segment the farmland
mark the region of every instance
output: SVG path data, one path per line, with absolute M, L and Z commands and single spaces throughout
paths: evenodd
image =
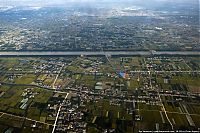
M 199 71 L 200 65 L 199 61 L 197 57 L 122 57 L 108 57 L 108 60 L 104 57 L 88 57 L 71 57 L 65 58 L 61 57 L 53 58 L 29 57 L 0 58 L 1 75 L 0 80 L 0 120 L 1 132 L 11 128 L 15 131 L 26 132 L 35 132 L 40 131 L 47 132 L 51 132 L 57 117 L 57 111 L 61 108 L 60 114 L 56 127 L 57 131 L 62 130 L 63 124 L 67 131 L 82 129 L 88 132 L 101 132 L 106 130 L 120 132 L 131 132 L 148 131 L 162 130 L 167 131 L 172 129 L 177 130 L 198 130 L 199 126 L 200 110 L 199 97 L 200 75 Z M 80 124 L 81 128 L 79 127 L 69 128 L 75 122 Z M 194 68 L 192 64 L 196 64 Z

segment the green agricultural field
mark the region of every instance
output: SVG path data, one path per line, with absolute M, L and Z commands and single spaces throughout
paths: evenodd
M 55 79 L 53 78 L 46 78 L 43 83 L 43 84 L 51 86 L 54 82 Z
M 17 84 L 30 84 L 34 82 L 36 78 L 36 76 L 32 74 L 27 74 L 29 75 L 25 75 L 21 77 L 16 79 L 15 82 Z
M 161 113 L 163 114 L 163 118 L 165 123 L 162 122 L 162 118 L 160 114 L 160 111 L 154 111 L 140 110 L 138 111 L 140 116 L 141 116 L 141 120 L 138 122 L 137 122 L 139 130 L 155 130 L 155 126 L 157 122 L 158 124 L 159 122 L 160 130 L 170 130 L 170 126 L 169 123 L 166 118 L 164 114 L 165 113 Z
M 188 127 L 190 127 L 186 117 L 187 116 L 183 114 L 173 113 L 167 113 L 169 118 L 172 122 L 175 128 L 175 129 L 179 130 L 177 129 L 184 129 L 186 127 L 190 128 Z
M 38 80 L 44 81 L 46 79 L 47 75 L 48 74 L 42 74 L 38 76 L 37 79 Z
M 0 87 L 0 91 L 6 91 L 4 92 L 9 91 L 7 90 L 11 87 L 9 86 L 5 86 L 1 85 Z
M 125 112 L 123 106 L 110 105 L 109 101 L 105 100 L 100 100 L 99 102 L 95 103 L 89 103 L 87 104 L 87 108 L 90 110 L 94 110 L 94 115 L 93 113 L 94 117 L 96 115 L 100 116 L 98 115 L 103 115 L 105 118 L 106 116 L 107 111 L 111 111 L 113 113 L 113 117 L 114 119 L 121 118 L 125 117 L 126 118 L 129 120 L 131 116 Z
M 161 111 L 161 106 L 155 105 L 149 105 L 145 103 L 137 103 L 138 106 L 137 106 L 139 110 L 148 110 L 146 111 L 151 110 L 156 110 Z
M 116 130 L 120 130 L 122 133 L 122 130 L 128 133 L 130 132 L 134 132 L 132 130 L 133 128 L 131 124 L 126 124 L 124 123 L 132 122 L 132 115 L 128 114 L 124 109 L 124 105 L 119 106 L 115 105 L 110 105 L 109 101 L 107 100 L 98 100 L 100 101 L 96 103 L 92 103 L 92 102 L 87 104 L 87 109 L 91 110 L 93 112 L 91 112 L 92 114 L 90 118 L 90 123 L 92 123 L 94 122 L 102 127 L 106 126 L 106 122 L 109 126 L 109 127 L 116 128 Z M 89 127 L 91 131 L 95 130 L 94 127 L 90 126 Z M 95 116 L 97 120 L 95 122 L 94 120 Z M 118 129 L 119 128 L 121 129 Z
M 140 66 L 140 62 L 139 61 L 140 57 L 133 57 L 131 63 L 131 65 L 138 66 Z
M 35 96 L 34 100 L 32 101 L 42 103 L 47 103 L 47 102 L 49 99 L 53 94 L 53 92 L 51 91 L 46 90 L 38 88 L 36 88 L 35 91 L 36 92 L 40 93 L 39 94 Z
M 196 127 L 200 127 L 200 115 L 191 115 L 192 119 L 194 122 Z
M 97 76 L 96 78 L 97 82 L 104 82 L 104 83 L 108 82 L 112 83 L 110 82 L 114 82 L 115 78 L 104 76 Z
M 100 72 L 105 73 L 114 73 L 115 72 L 112 67 L 109 63 L 107 63 L 101 66 L 100 67 Z
M 94 79 L 94 76 L 92 75 L 83 75 L 80 80 L 77 80 L 77 83 L 84 84 L 89 87 L 94 87 L 94 86 L 96 82 Z
M 161 65 L 163 63 L 159 60 L 153 60 L 153 64 L 154 63 L 158 65 Z
M 68 66 L 66 70 L 70 71 L 74 73 L 80 73 L 84 72 L 84 69 L 76 64 L 77 65 L 74 65 Z
M 36 108 L 30 107 L 27 112 L 27 117 L 31 119 L 39 121 L 40 119 L 40 110 Z
M 200 77 L 199 73 L 179 72 L 178 70 L 189 71 L 198 70 L 200 61 L 196 58 L 168 57 L 109 57 L 110 62 L 104 57 L 89 57 L 85 56 L 71 59 L 67 61 L 63 58 L 42 58 L 24 59 L 20 58 L 0 59 L 0 67 L 2 76 L 0 78 L 1 82 L 7 82 L 7 85 L 0 85 L 0 92 L 3 92 L 0 98 L 0 132 L 4 132 L 7 127 L 17 127 L 22 133 L 41 132 L 47 133 L 52 131 L 52 125 L 54 124 L 56 117 L 55 115 L 59 105 L 64 105 L 61 111 L 63 118 L 68 117 L 69 112 L 65 110 L 72 110 L 72 116 L 79 115 L 78 111 L 84 114 L 84 118 L 77 121 L 87 122 L 87 132 L 101 132 L 105 129 L 114 129 L 118 132 L 123 133 L 136 133 L 140 130 L 156 130 L 156 126 L 159 126 L 160 130 L 171 130 L 170 121 L 174 126 L 175 130 L 180 130 L 184 129 L 191 130 L 196 130 L 200 125 L 200 106 L 199 102 L 200 82 Z M 120 71 L 127 71 L 130 75 L 130 79 L 125 79 L 117 76 Z M 97 82 L 102 82 L 103 90 L 98 95 L 94 89 Z M 27 109 L 20 109 L 22 99 L 28 98 Z M 186 116 L 188 112 L 197 127 L 190 126 Z M 52 86 L 56 78 L 55 85 L 61 85 L 63 89 L 52 90 Z M 68 89 L 71 89 L 66 103 L 60 104 L 65 97 Z M 159 100 L 158 91 L 160 91 L 162 102 L 166 111 L 165 113 Z M 60 73 L 56 79 L 57 74 L 60 69 L 60 64 L 67 64 Z M 169 83 L 164 83 L 164 79 L 167 75 L 171 78 Z M 68 127 L 69 120 L 67 123 L 65 118 L 63 122 L 64 127 Z M 98 72 L 96 76 L 90 72 L 96 69 Z M 133 100 L 137 101 L 135 110 L 133 108 Z M 80 105 L 77 109 L 76 100 L 80 101 Z M 44 85 L 48 85 L 51 89 L 42 88 Z M 33 124 L 37 124 L 37 128 L 32 128 Z M 140 72 L 136 70 L 144 70 L 144 72 Z M 119 87 L 119 84 L 123 84 L 123 87 Z M 35 88 L 37 82 L 40 84 Z M 84 94 L 79 90 L 84 90 Z M 80 96 L 80 100 L 75 96 Z M 27 120 L 24 119 L 26 116 Z
M 6 92 L 3 96 L 0 101 L 0 109 L 6 110 L 7 109 L 10 107 L 15 107 L 22 99 L 21 95 L 23 91 L 23 87 L 11 87 L 10 89 L 6 91 Z
M 7 112 L 12 113 L 10 114 L 20 115 L 21 116 L 25 114 L 25 110 L 23 110 L 19 108 L 13 107 L 9 107 L 11 108 L 8 108 Z
M 18 58 L 1 58 L 0 61 L 1 64 L 3 64 L 3 66 L 9 69 L 19 64 L 19 62 Z
M 128 89 L 133 90 L 139 87 L 138 81 L 136 79 L 132 80 L 132 78 L 130 81 L 126 81 L 130 83 L 126 83 L 128 84 Z
M 24 122 L 24 127 L 21 132 L 24 133 L 36 133 L 34 132 L 38 133 L 42 132 L 43 133 L 51 133 L 52 131 L 52 127 L 54 126 L 50 125 L 49 125 L 37 122 L 36 124 L 35 121 L 27 120 Z M 39 127 L 41 128 L 34 128 L 30 127 L 34 124 L 35 124 Z
M 197 114 L 200 115 L 200 104 L 187 104 L 187 106 L 186 106 L 189 113 L 193 114 Z
M 24 120 L 24 119 L 14 116 L 5 114 L 1 117 L 0 118 L 0 125 L 5 125 L 14 127 L 21 128 L 22 124 Z

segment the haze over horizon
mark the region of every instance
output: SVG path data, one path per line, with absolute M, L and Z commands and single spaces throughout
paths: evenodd
M 125 3 L 140 4 L 144 4 L 144 5 L 148 4 L 153 5 L 168 3 L 184 3 L 199 4 L 199 0 L 175 0 L 177 1 L 171 0 L 147 0 L 143 1 L 139 0 L 100 0 L 102 1 L 96 0 L 50 0 L 52 1 L 46 0 L 0 0 L 0 6 L 51 6 L 62 5 L 66 5 L 70 3 L 86 3 L 90 4 L 99 3 Z

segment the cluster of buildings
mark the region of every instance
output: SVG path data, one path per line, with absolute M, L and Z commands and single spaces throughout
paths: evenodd
M 69 93 L 69 95 L 65 98 L 67 99 L 62 98 L 58 98 L 60 97 L 59 93 L 56 93 L 53 97 L 52 102 L 49 103 L 47 108 L 48 112 L 52 112 L 49 115 L 47 120 L 52 121 L 52 122 L 56 120 L 56 132 L 86 132 L 87 123 L 85 121 L 84 110 L 79 109 L 82 105 L 81 100 L 79 95 L 75 93 Z M 62 107 L 61 105 L 62 102 Z
M 102 49 L 111 51 L 116 50 L 145 50 L 149 49 L 162 50 L 190 50 L 199 49 L 198 44 L 198 30 L 192 30 L 199 25 L 195 19 L 191 16 L 189 24 L 188 21 L 189 15 L 182 16 L 180 22 L 179 18 L 174 18 L 173 15 L 160 12 L 156 12 L 152 10 L 140 9 L 133 10 L 130 8 L 118 9 L 97 9 L 85 14 L 84 11 L 76 13 L 76 9 L 72 9 L 67 11 L 65 10 L 61 13 L 57 14 L 56 10 L 48 14 L 48 11 L 38 10 L 37 11 L 40 16 L 34 16 L 34 10 L 27 19 L 23 17 L 24 14 L 22 10 L 21 18 L 16 17 L 13 21 L 13 23 L 3 24 L 2 27 L 2 34 L 0 34 L 0 50 L 48 50 L 50 51 L 55 50 L 78 51 L 101 51 Z M 13 30 L 3 31 L 8 27 L 13 26 Z M 41 19 L 41 15 L 45 15 L 47 19 Z M 182 15 L 182 14 L 174 13 L 176 15 Z M 185 11 L 183 14 L 188 14 Z
M 28 100 L 35 97 L 35 96 L 39 94 L 38 92 L 34 92 L 34 90 L 33 92 L 34 88 L 26 88 L 22 94 L 21 95 L 23 98 L 20 103 L 20 109 L 24 109 L 23 110 L 27 108 L 28 104 Z

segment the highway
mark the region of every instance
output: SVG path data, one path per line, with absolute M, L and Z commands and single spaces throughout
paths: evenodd
M 0 52 L 0 57 L 3 56 L 15 56 L 13 57 L 20 56 L 78 56 L 82 55 L 89 56 L 124 56 L 149 56 L 151 55 L 160 56 L 164 55 L 169 56 L 200 56 L 200 51 L 152 51 L 154 52 L 150 51 L 98 51 L 94 52 L 80 51 L 67 51 L 69 52 L 61 51 L 40 51 L 42 52 L 36 51 L 38 52 L 32 51 L 18 51 L 14 52 Z

